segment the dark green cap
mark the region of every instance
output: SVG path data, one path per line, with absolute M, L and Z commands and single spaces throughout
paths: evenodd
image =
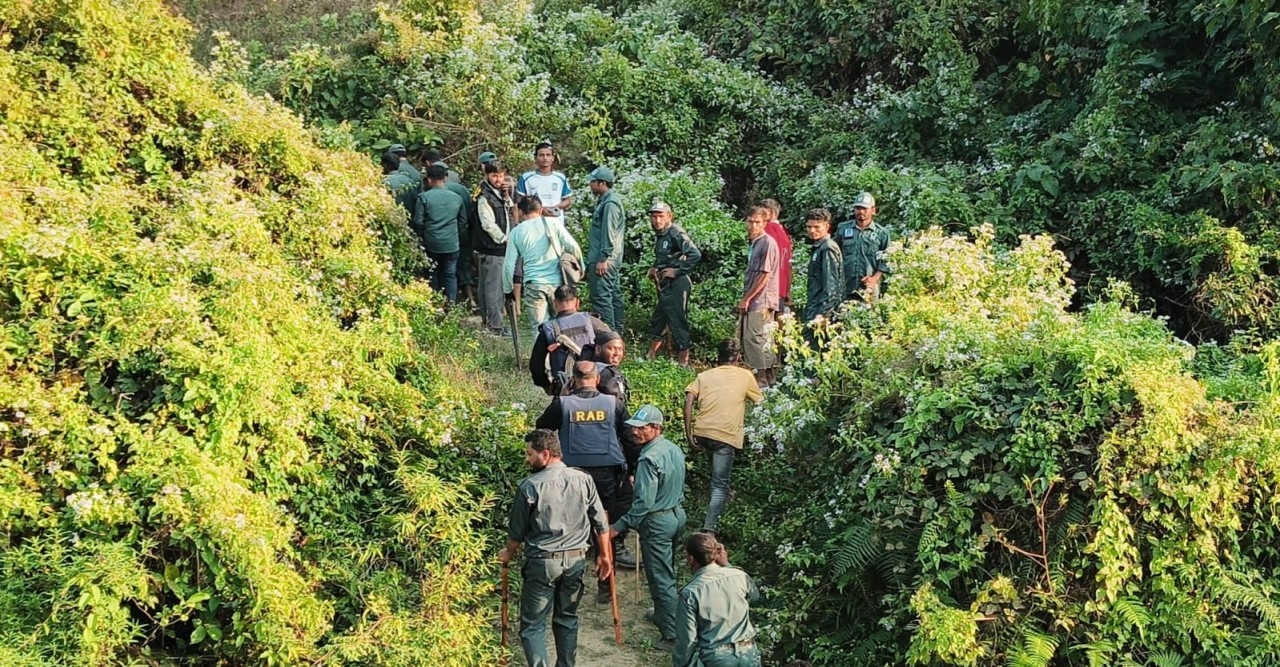
M 498 156 L 494 153 L 489 151 L 486 151 L 479 154 L 478 158 L 478 162 L 483 165 L 497 160 Z
M 388 152 L 392 152 L 399 156 L 403 157 L 407 155 L 407 150 L 405 146 L 401 144 L 393 144 L 388 147 Z
M 599 166 L 589 174 L 588 181 L 604 181 L 612 184 L 614 181 L 614 174 L 610 168 L 603 166 Z
M 666 203 L 660 200 L 655 199 L 649 208 L 647 213 L 662 212 L 672 212 L 671 207 Z

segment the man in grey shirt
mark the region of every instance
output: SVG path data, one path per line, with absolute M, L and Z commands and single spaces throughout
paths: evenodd
M 765 232 L 771 211 L 763 207 L 751 207 L 746 222 L 750 251 L 744 278 L 744 292 L 737 308 L 739 315 L 739 337 L 744 361 L 755 373 L 757 384 L 762 388 L 773 384 L 776 359 L 772 334 L 776 315 L 780 304 L 780 254 L 776 241 Z
M 585 555 L 594 531 L 598 547 L 597 574 L 603 580 L 612 575 L 612 563 L 608 555 L 609 526 L 592 478 L 586 473 L 566 466 L 562 461 L 559 440 L 554 432 L 539 428 L 525 435 L 526 461 L 533 474 L 520 483 L 509 517 L 508 543 L 498 554 L 499 562 L 506 566 L 524 543 L 528 545 L 525 563 L 522 569 L 523 584 L 520 603 L 520 628 L 521 642 L 529 667 L 549 667 L 545 637 L 548 615 L 554 610 L 553 629 L 558 667 L 572 667 L 575 661 L 578 630 L 577 608 L 584 591 L 582 579 L 585 568 Z

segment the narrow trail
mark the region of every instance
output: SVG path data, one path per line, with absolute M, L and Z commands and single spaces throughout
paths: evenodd
M 585 579 L 586 590 L 579 608 L 580 621 L 577 662 L 582 667 L 629 667 L 670 665 L 670 648 L 660 643 L 660 634 L 652 623 L 645 619 L 645 613 L 652 606 L 643 573 L 635 570 L 622 570 L 617 577 L 618 595 L 624 642 L 622 646 L 616 645 L 610 605 L 595 602 L 596 583 L 591 566 Z M 481 380 L 493 402 L 498 405 L 525 404 L 532 421 L 549 404 L 549 398 L 531 384 L 527 371 L 516 371 L 513 346 L 510 339 L 501 339 L 477 333 L 483 354 L 487 359 Z M 519 645 L 518 626 L 518 563 L 513 563 L 510 632 L 512 652 L 509 664 L 514 667 L 525 664 Z M 628 540 L 633 551 L 638 550 L 634 530 Z M 549 632 L 547 642 L 554 662 L 554 643 Z M 688 578 L 687 572 L 679 572 L 679 583 L 683 584 Z M 527 353 L 529 343 L 522 339 L 522 352 Z M 480 326 L 477 317 L 474 326 Z

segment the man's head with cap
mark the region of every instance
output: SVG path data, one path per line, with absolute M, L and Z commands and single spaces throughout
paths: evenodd
M 656 233 L 663 233 L 672 223 L 673 215 L 671 207 L 666 203 L 660 200 L 654 200 L 648 210 L 648 213 L 652 227 Z
M 396 155 L 401 158 L 405 158 L 407 155 L 407 150 L 405 146 L 397 143 L 398 144 L 393 144 L 388 147 L 387 151 Z
M 657 439 L 662 434 L 664 419 L 662 412 L 656 407 L 650 404 L 645 404 L 640 408 L 624 423 L 633 429 L 635 441 L 641 444 L 647 444 Z
M 614 174 L 610 168 L 603 166 L 599 166 L 591 172 L 588 177 L 590 188 L 593 194 L 600 195 L 605 193 L 612 187 L 614 180 Z
M 865 227 L 871 223 L 877 211 L 874 197 L 869 192 L 861 192 L 855 199 L 853 204 L 854 210 L 854 217 L 860 227 Z
M 598 332 L 596 336 L 595 345 L 600 361 L 610 366 L 620 366 L 623 360 L 625 352 L 625 343 L 621 335 L 611 330 Z
M 478 164 L 485 165 L 498 160 L 498 156 L 494 153 L 489 151 L 485 151 L 480 153 L 478 157 Z

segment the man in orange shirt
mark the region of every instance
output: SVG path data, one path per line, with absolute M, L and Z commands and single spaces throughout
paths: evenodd
M 742 355 L 737 340 L 725 340 L 720 343 L 718 350 L 718 366 L 699 374 L 685 389 L 684 423 L 686 439 L 694 450 L 710 450 L 712 459 L 711 498 L 703 524 L 703 530 L 715 532 L 730 492 L 730 476 L 736 454 L 743 448 L 746 402 L 758 403 L 764 398 L 751 371 L 738 365 Z M 695 423 L 693 416 L 695 401 L 698 408 L 698 416 Z

